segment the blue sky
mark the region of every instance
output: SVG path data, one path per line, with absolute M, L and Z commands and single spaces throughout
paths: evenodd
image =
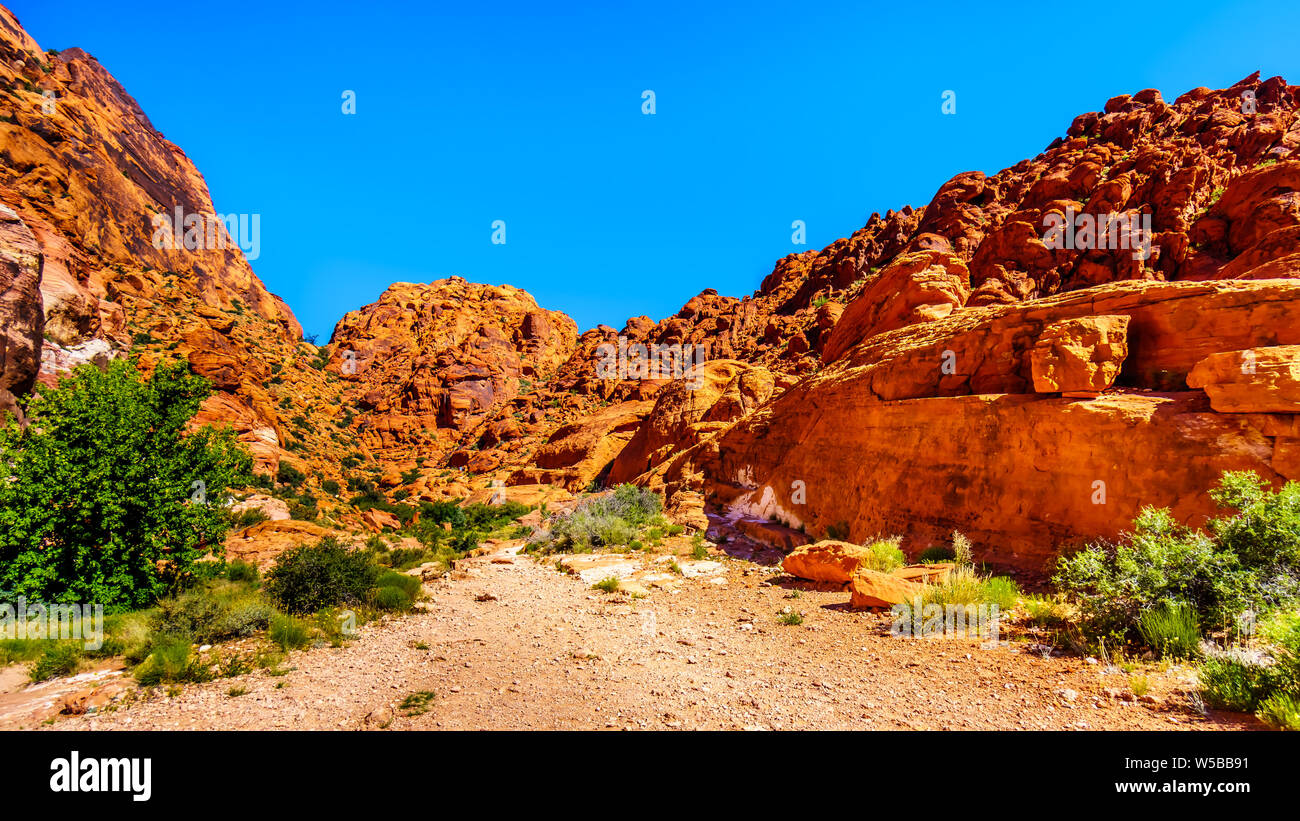
M 81 47 L 98 58 L 138 100 L 157 128 L 186 151 L 207 179 L 219 213 L 261 213 L 262 251 L 253 268 L 323 343 L 342 313 L 373 301 L 392 281 L 428 281 L 457 273 L 472 281 L 522 286 L 548 308 L 565 310 L 583 329 L 641 314 L 662 319 L 706 286 L 737 297 L 752 292 L 780 256 L 825 245 L 860 228 L 872 212 L 925 203 L 953 174 L 976 168 L 990 173 L 1041 152 L 1081 112 L 1099 110 L 1109 97 L 1155 86 L 1169 99 L 1195 86 L 1225 87 L 1256 70 L 1300 83 L 1300 4 L 1172 2 L 1097 5 L 825 2 L 483 3 L 225 1 L 185 8 L 127 0 L 2 0 L 44 48 Z M 807 223 L 807 246 L 791 244 L 793 220 Z M 343 90 L 357 92 L 357 114 L 341 113 Z M 957 114 L 941 114 L 943 91 L 957 93 Z M 493 220 L 506 222 L 506 244 L 491 243 Z M 656 114 L 642 114 L 642 91 L 656 92 Z

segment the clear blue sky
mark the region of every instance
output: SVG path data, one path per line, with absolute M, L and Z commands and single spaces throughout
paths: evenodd
M 262 214 L 262 253 L 254 269 L 323 342 L 342 313 L 373 301 L 391 281 L 428 281 L 450 275 L 525 288 L 545 307 L 568 311 L 583 329 L 641 314 L 660 319 L 707 286 L 735 296 L 751 293 L 781 255 L 824 245 L 859 228 L 872 212 L 925 203 L 945 179 L 970 168 L 992 172 L 1042 151 L 1081 112 L 1099 110 L 1108 97 L 1156 86 L 1169 99 L 1195 86 L 1226 87 L 1257 69 L 1300 83 L 1300 3 L 1115 3 L 1077 7 L 1048 3 L 746 2 L 562 3 L 225 0 L 195 7 L 126 0 L 2 0 L 45 48 L 83 47 L 115 74 L 163 133 L 188 153 L 209 182 L 218 212 Z M 808 245 L 791 245 L 791 221 L 806 221 Z M 500 218 L 507 226 L 505 246 L 491 244 L 491 223 Z M 941 114 L 941 93 L 957 91 L 957 115 Z M 340 113 L 345 89 L 357 93 L 357 115 Z M 645 88 L 656 91 L 656 114 L 640 113 Z

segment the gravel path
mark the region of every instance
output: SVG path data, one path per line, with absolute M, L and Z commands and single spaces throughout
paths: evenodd
M 1224 714 L 1204 717 L 1186 706 L 1190 671 L 1177 669 L 1149 674 L 1153 704 L 1118 700 L 1117 689 L 1129 696 L 1129 676 L 1074 656 L 1045 658 L 1015 642 L 985 649 L 976 640 L 894 638 L 888 634 L 888 616 L 848 611 L 844 592 L 792 591 L 768 583 L 772 570 L 730 559 L 718 577 L 681 579 L 675 590 L 655 589 L 646 599 L 605 593 L 532 558 L 497 555 L 466 561 L 452 577 L 429 584 L 428 612 L 363 626 L 358 639 L 344 646 L 291 653 L 284 676 L 257 673 L 184 688 L 180 695 L 157 694 L 119 709 L 56 720 L 57 729 L 973 729 L 1217 729 L 1254 724 L 1252 719 Z M 423 713 L 398 708 L 407 696 L 421 691 L 434 694 Z M 805 614 L 803 625 L 784 626 L 777 615 L 788 606 Z M 228 695 L 236 686 L 248 689 L 244 696 Z

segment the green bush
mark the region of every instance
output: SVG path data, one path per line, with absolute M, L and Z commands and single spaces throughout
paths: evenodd
M 1260 596 L 1256 577 L 1233 552 L 1220 549 L 1212 538 L 1177 524 L 1167 510 L 1144 508 L 1135 520 L 1133 532 L 1116 544 L 1095 544 L 1060 560 L 1053 582 L 1078 604 L 1088 633 L 1124 639 L 1137 638 L 1137 626 L 1142 614 L 1166 602 L 1188 604 L 1202 625 L 1229 625 Z
M 552 521 L 549 536 L 529 547 L 547 546 L 551 548 L 583 552 L 598 546 L 626 545 L 640 536 L 643 529 L 650 528 L 651 541 L 657 541 L 653 531 L 664 525 L 661 500 L 654 492 L 630 485 L 620 485 L 612 493 L 583 500 L 572 512 L 556 516 Z
M 376 580 L 376 588 L 393 587 L 403 591 L 412 600 L 418 597 L 422 588 L 422 582 L 420 578 L 405 574 L 392 571 L 385 571 Z
M 136 669 L 134 674 L 138 682 L 143 686 L 151 686 L 163 683 L 201 682 L 210 680 L 213 676 L 209 665 L 191 654 L 190 642 L 182 638 L 173 637 L 157 643 L 150 654 Z
M 260 574 L 257 565 L 240 560 L 237 560 L 228 564 L 226 570 L 226 578 L 231 581 L 236 582 L 244 582 L 256 584 L 260 581 Z
M 42 389 L 25 404 L 30 423 L 24 430 L 12 422 L 0 430 L 0 591 L 50 603 L 97 602 L 112 610 L 140 608 L 188 582 L 196 560 L 218 548 L 229 526 L 224 503 L 233 482 L 247 479 L 252 459 L 230 430 L 201 429 L 187 434 L 187 425 L 210 392 L 210 382 L 191 373 L 186 362 L 159 365 L 149 379 L 143 378 L 132 361 L 115 360 L 103 370 L 89 364 L 78 367 L 54 389 Z
M 1254 712 L 1259 706 L 1279 684 L 1279 677 L 1275 668 L 1254 663 L 1232 656 L 1221 656 L 1208 659 L 1200 668 L 1199 677 L 1203 695 L 1206 702 L 1211 707 L 1241 712 Z
M 364 552 L 346 550 L 333 537 L 325 537 L 317 545 L 294 548 L 280 555 L 266 577 L 265 590 L 282 610 L 296 614 L 314 613 L 327 607 L 363 602 L 381 570 Z
M 285 651 L 304 648 L 310 643 L 311 629 L 309 624 L 291 615 L 277 614 L 271 618 L 268 633 L 269 638 Z
M 927 564 L 945 562 L 950 562 L 954 560 L 955 556 L 952 547 L 941 545 L 932 545 L 921 552 L 919 556 L 919 562 Z
M 387 586 L 375 588 L 371 595 L 371 604 L 380 610 L 397 611 L 405 611 L 410 609 L 412 605 L 412 599 L 402 588 Z
M 1292 731 L 1300 731 L 1300 699 L 1288 693 L 1275 693 L 1262 702 L 1257 712 L 1257 716 L 1263 721 L 1276 729 Z
M 902 537 L 895 536 L 888 539 L 879 539 L 867 545 L 869 552 L 868 558 L 862 562 L 862 566 L 881 572 L 887 573 L 905 565 L 905 557 L 899 546 Z
M 29 677 L 32 682 L 38 682 L 61 676 L 74 675 L 80 666 L 83 655 L 81 648 L 77 644 L 60 642 L 50 644 L 29 671 Z
M 1144 643 L 1162 656 L 1189 658 L 1199 655 L 1200 628 L 1194 611 L 1187 605 L 1164 602 L 1140 615 L 1137 627 Z
M 1020 589 L 1014 580 L 1006 577 L 994 577 L 987 580 L 984 585 L 984 599 L 986 603 L 995 604 L 1003 611 L 1011 611 L 1016 605 L 1020 596 Z

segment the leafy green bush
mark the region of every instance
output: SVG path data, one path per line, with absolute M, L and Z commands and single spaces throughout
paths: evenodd
M 266 577 L 265 590 L 282 610 L 296 614 L 306 614 L 337 605 L 363 602 L 381 570 L 366 553 L 344 549 L 333 537 L 326 537 L 314 546 L 301 546 L 282 553 Z
M 1117 544 L 1095 544 L 1060 560 L 1053 582 L 1078 603 L 1086 630 L 1093 635 L 1110 635 L 1119 639 L 1134 638 L 1140 615 L 1163 603 L 1187 604 L 1202 624 L 1229 624 L 1258 597 L 1257 579 L 1232 552 L 1221 550 L 1210 537 L 1177 524 L 1167 510 L 1144 508 L 1134 522 L 1134 530 Z
M 144 607 L 188 581 L 196 560 L 219 546 L 229 525 L 223 504 L 231 484 L 248 476 L 252 459 L 230 431 L 205 428 L 186 434 L 186 426 L 210 391 L 210 382 L 191 373 L 187 363 L 160 364 L 147 380 L 130 361 L 116 360 L 102 370 L 90 364 L 79 367 L 52 389 L 42 389 L 26 404 L 30 424 L 25 430 L 12 423 L 0 430 L 0 589 L 29 599 L 56 603 L 97 602 L 112 610 Z

